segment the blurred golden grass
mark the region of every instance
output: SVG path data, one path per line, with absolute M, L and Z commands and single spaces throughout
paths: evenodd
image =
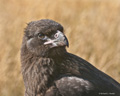
M 90 62 L 95 66 L 111 76 L 120 82 L 120 26 L 120 1 L 118 0 L 114 0 L 114 2 L 111 0 L 0 0 L 0 50 L 1 48 L 0 55 L 0 96 L 23 96 L 24 92 L 24 87 L 22 77 L 20 70 L 20 48 L 24 29 L 27 23 L 34 20 L 38 20 L 43 18 L 47 18 L 52 19 L 59 22 L 64 26 L 65 30 L 65 32 L 69 40 L 70 44 L 70 48 L 68 48 L 69 53 L 70 52 L 78 55 Z

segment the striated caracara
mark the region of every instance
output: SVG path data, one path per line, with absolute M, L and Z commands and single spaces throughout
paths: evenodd
M 81 58 L 66 51 L 66 46 L 70 46 L 69 45 L 67 38 L 64 34 L 62 25 L 52 20 L 46 19 L 42 19 L 42 20 L 30 22 L 25 29 L 25 31 L 22 44 L 21 52 L 21 56 L 22 72 L 24 81 L 25 89 L 25 96 L 120 96 L 120 84 L 109 76 L 99 70 L 92 65 L 88 62 Z

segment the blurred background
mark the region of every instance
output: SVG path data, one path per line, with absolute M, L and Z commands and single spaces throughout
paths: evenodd
M 31 22 L 29 21 L 39 20 L 45 18 L 52 19 L 60 23 L 64 26 L 65 32 L 68 38 L 70 43 L 70 47 L 66 49 L 72 53 L 77 55 L 83 58 L 91 63 L 99 69 L 108 74 L 112 77 L 119 82 L 120 82 L 120 1 L 118 0 L 105 0 L 0 0 L 0 96 L 24 96 L 24 87 L 21 73 L 20 56 L 20 49 L 23 35 L 25 26 L 26 28 L 26 23 Z

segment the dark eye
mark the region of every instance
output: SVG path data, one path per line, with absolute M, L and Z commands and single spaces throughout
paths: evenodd
M 45 35 L 43 34 L 38 34 L 38 38 L 40 39 L 44 39 L 45 37 Z
M 28 39 L 30 39 L 34 36 L 28 36 L 27 35 Z

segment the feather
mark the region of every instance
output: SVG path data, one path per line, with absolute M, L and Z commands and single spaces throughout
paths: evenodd
M 62 25 L 52 20 L 46 19 L 42 19 L 42 20 L 30 22 L 25 29 L 25 33 L 23 39 L 21 50 L 21 66 L 22 72 L 25 88 L 25 96 L 99 96 L 103 95 L 110 96 L 114 95 L 115 96 L 120 96 L 120 84 L 112 78 L 106 74 L 96 68 L 88 62 L 85 60 L 81 58 L 66 51 L 66 47 L 68 44 L 67 38 L 63 39 L 61 39 L 58 37 L 64 38 L 65 36 L 63 32 L 63 28 Z M 55 42 L 51 42 L 59 44 L 53 47 L 51 43 L 46 43 L 48 40 L 47 39 L 52 40 Z M 40 33 L 44 34 L 47 38 L 43 39 L 38 38 L 38 34 L 42 34 Z M 54 37 L 58 31 L 59 30 L 61 36 Z M 61 41 L 65 44 L 63 46 L 59 45 Z

